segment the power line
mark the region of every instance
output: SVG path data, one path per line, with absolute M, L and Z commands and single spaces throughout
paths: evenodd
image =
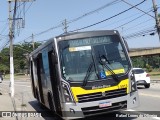
M 22 10 L 24 10 L 20 7 L 18 7 L 17 11 L 18 13 L 16 17 L 17 18 L 21 18 Z M 24 2 L 20 4 L 19 2 L 20 6 L 24 5 L 23 6 L 27 3 L 25 2 Z
M 148 13 L 152 11 L 151 9 L 150 11 L 146 12 L 146 13 L 139 16 L 123 24 L 119 26 L 114 28 L 115 29 L 119 28 L 128 24 L 144 16 L 144 14 L 145 16 L 147 12 Z
M 0 37 L 4 37 L 4 38 L 8 37 L 8 35 L 4 35 L 0 34 Z M 0 40 L 1 40 L 1 39 L 0 38 Z
M 142 12 L 151 17 L 155 19 L 155 17 L 140 9 L 135 6 L 134 8 Z M 134 6 L 128 2 L 127 2 L 124 0 L 122 0 L 123 2 L 131 6 Z
M 137 29 L 137 25 L 138 26 L 145 23 L 150 21 L 151 20 L 153 19 L 148 19 L 135 25 L 124 30 L 123 31 L 123 32 L 136 27 Z M 158 8 L 159 10 L 159 7 L 156 7 Z M 160 4 L 158 5 L 159 6 Z M 141 28 L 142 28 L 142 27 L 141 26 Z
M 121 0 L 115 0 L 102 6 L 96 9 L 84 14 L 81 16 L 71 20 L 66 23 L 69 24 L 70 24 L 79 20 L 90 15 L 95 13 L 101 10 L 102 10 L 107 7 L 114 4 L 121 2 Z M 63 25 L 61 24 L 54 26 L 46 30 L 41 32 L 34 35 L 35 37 L 41 35 L 54 29 L 61 28 L 59 27 L 63 27 Z M 32 38 L 32 35 L 28 37 L 23 40 L 24 41 L 25 41 Z
M 150 28 L 139 31 L 135 33 L 132 33 L 123 37 L 126 39 L 129 39 L 137 37 L 146 35 L 150 33 L 152 33 L 156 31 L 154 27 L 148 27 Z
M 34 1 L 31 1 L 31 4 L 27 7 L 29 8 L 25 9 L 26 3 L 26 1 L 22 2 L 21 4 L 19 3 L 20 4 L 16 6 L 18 7 L 14 7 L 14 11 L 15 9 L 18 14 L 16 14 L 13 25 L 14 27 L 14 37 L 17 35 L 21 34 L 20 33 L 21 28 L 24 28 L 25 24 L 25 15 L 31 7 Z M 17 26 L 15 29 L 15 22 L 17 22 L 16 25 Z M 16 34 L 15 32 L 16 29 Z M 23 16 L 22 14 L 23 12 Z
M 154 29 L 156 27 L 153 26 L 149 26 L 151 27 L 147 27 L 134 33 L 130 33 L 133 34 L 142 33 L 143 32 Z
M 22 7 L 20 6 L 24 3 L 19 4 L 21 5 L 16 6 L 16 9 L 20 7 Z M 15 10 L 13 9 L 12 9 L 11 12 Z
M 10 40 L 6 39 L 7 41 L 3 43 L 4 44 L 0 47 L 0 51 L 4 49 L 9 43 L 9 41 Z
M 19 6 L 17 11 L 18 13 L 16 17 L 17 17 L 17 30 L 16 28 L 17 32 L 16 35 L 19 35 L 20 33 L 21 28 L 24 28 L 25 24 L 25 15 L 31 7 L 34 1 L 32 1 L 30 5 L 29 5 L 27 9 L 25 9 L 26 3 L 27 2 L 24 2 L 19 5 L 20 7 Z M 22 5 L 23 5 L 23 6 L 22 7 Z
M 52 30 L 63 26 L 64 25 L 60 24 L 58 25 L 53 27 L 41 32 L 34 35 L 34 37 L 41 35 L 48 32 Z M 23 40 L 24 41 L 25 41 L 32 38 L 32 35 Z
M 134 7 L 139 5 L 146 1 L 147 0 L 143 0 L 143 1 L 131 7 L 130 8 L 118 13 L 118 14 L 112 16 L 108 18 L 98 22 L 84 27 L 71 31 L 68 32 L 74 32 L 82 30 L 93 26 L 97 25 L 106 21 L 113 18 L 118 16 L 134 8 Z
M 14 37 L 15 31 L 15 21 L 17 10 L 17 0 L 15 0 L 14 10 L 12 20 L 13 20 L 12 25 L 12 34 Z
M 28 8 L 25 10 L 25 15 L 31 7 L 34 1 L 32 1 Z
M 1 34 L 6 30 L 8 26 L 8 22 L 7 21 L 2 29 L 0 34 Z
M 122 1 L 120 0 L 115 0 L 102 6 L 94 10 L 84 14 L 83 15 L 72 20 L 67 23 L 68 24 L 75 22 L 85 17 L 95 13 L 96 12 L 100 11 L 101 10 L 105 9 L 105 8 L 118 3 Z
M 142 12 L 138 13 L 127 16 L 124 18 L 114 21 L 109 24 L 102 27 L 98 27 L 100 28 L 104 28 L 118 23 L 118 22 L 126 20 L 131 18 L 137 15 L 142 14 L 140 13 Z M 150 8 L 148 9 L 146 10 L 148 10 L 152 9 Z
M 16 21 L 16 32 L 15 36 L 18 35 L 19 36 L 21 29 L 22 28 L 24 28 L 24 24 L 25 16 L 24 11 L 25 13 L 24 9 L 25 10 L 24 8 L 26 4 L 26 2 L 22 2 L 21 4 L 19 1 L 19 6 L 21 7 L 18 7 L 17 12 L 18 14 L 16 16 L 17 20 Z
M 137 29 L 137 25 L 138 26 L 145 23 L 150 21 L 151 20 L 153 19 L 147 19 L 147 20 L 139 23 L 135 25 L 124 30 L 122 31 L 124 32 L 128 30 L 136 27 Z M 142 27 L 141 26 L 141 28 L 142 28 Z

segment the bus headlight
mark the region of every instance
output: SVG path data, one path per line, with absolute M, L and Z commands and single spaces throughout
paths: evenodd
M 137 91 L 137 87 L 134 74 L 132 72 L 130 76 L 131 86 L 131 93 Z
M 63 91 L 64 95 L 65 102 L 73 102 L 73 99 L 71 95 L 71 92 L 69 91 L 69 87 L 67 86 L 68 85 L 62 82 Z

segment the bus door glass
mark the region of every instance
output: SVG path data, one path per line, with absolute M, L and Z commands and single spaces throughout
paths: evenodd
M 45 88 L 50 87 L 50 81 L 49 83 L 50 79 L 49 67 L 48 54 L 48 49 L 46 48 L 42 50 L 42 54 L 43 66 L 44 75 L 43 76 L 43 85 Z

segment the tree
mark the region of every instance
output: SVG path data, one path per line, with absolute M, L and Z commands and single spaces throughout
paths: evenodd
M 144 68 L 145 66 L 145 62 L 143 57 L 137 57 L 135 58 L 131 58 L 133 66 L 133 67 L 137 67 Z
M 28 66 L 28 61 L 26 57 L 26 54 L 30 54 L 30 51 L 31 53 L 33 49 L 32 47 L 32 43 L 21 43 L 23 44 L 18 44 L 14 45 L 13 51 L 14 55 L 13 53 L 14 57 L 13 55 L 14 59 L 14 69 L 15 73 L 17 73 L 22 71 L 27 68 L 25 67 Z M 4 48 L 0 53 L 1 60 L 0 61 L 0 71 L 4 71 L 5 73 L 9 73 L 10 64 L 9 63 L 9 48 Z M 36 48 L 40 45 L 42 44 L 37 42 L 35 44 L 35 48 Z
M 9 49 L 8 48 L 4 48 L 1 52 L 0 55 L 1 59 L 0 60 L 0 72 L 7 73 L 9 73 L 9 69 L 10 71 L 9 66 L 9 56 L 8 52 L 9 54 Z

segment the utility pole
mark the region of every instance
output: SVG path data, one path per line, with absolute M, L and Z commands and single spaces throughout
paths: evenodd
M 10 89 L 10 93 L 11 97 L 14 97 L 14 69 L 13 54 L 13 34 L 12 27 L 13 21 L 11 13 L 11 1 L 8 1 L 9 7 L 9 33 L 10 47 L 10 87 L 9 85 Z
M 64 32 L 67 33 L 67 28 L 68 28 L 67 24 L 67 20 L 65 18 L 64 23 L 62 23 L 64 26 Z
M 35 48 L 34 39 L 34 35 L 32 33 L 32 45 L 33 51 Z
M 158 15 L 156 1 L 154 0 L 152 0 L 154 12 L 155 14 L 156 25 L 157 31 L 159 38 L 159 42 L 160 40 L 160 28 Z
M 34 0 L 7 0 L 8 2 L 9 19 L 9 33 L 10 47 L 10 86 L 9 84 L 10 90 L 10 96 L 13 97 L 14 97 L 14 91 L 15 93 L 14 88 L 14 68 L 13 53 L 13 45 L 14 31 L 15 27 L 14 29 L 14 23 L 16 19 L 15 17 L 16 15 L 16 6 L 17 8 L 16 3 L 19 2 L 25 2 L 36 1 Z M 13 17 L 12 16 L 12 11 L 11 7 L 12 9 L 11 2 L 15 2 L 15 5 Z

